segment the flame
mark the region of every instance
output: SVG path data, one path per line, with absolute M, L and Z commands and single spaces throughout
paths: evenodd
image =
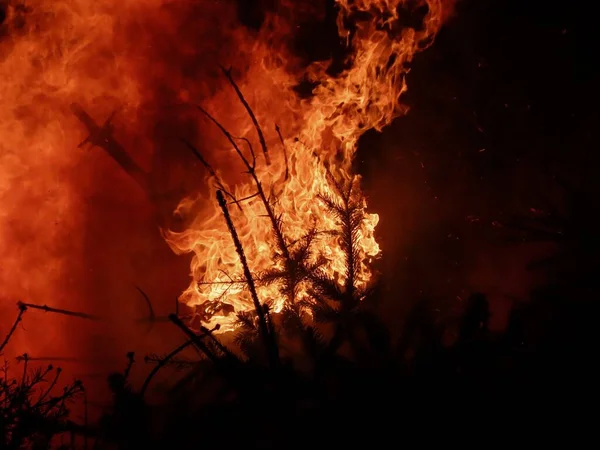
M 233 72 L 237 84 L 265 131 L 271 165 L 258 154 L 257 175 L 263 185 L 275 193 L 275 211 L 280 214 L 283 233 L 289 242 L 298 241 L 311 230 L 336 230 L 337 224 L 324 203 L 318 200 L 321 194 L 333 194 L 328 171 L 347 180 L 354 178 L 351 166 L 359 137 L 369 129 L 380 130 L 408 109 L 399 101 L 406 88 L 405 76 L 413 56 L 431 44 L 442 23 L 444 11 L 441 0 L 412 1 L 406 0 L 338 0 L 337 30 L 348 51 L 343 72 L 330 76 L 328 69 L 330 61 L 313 63 L 303 69 L 282 43 L 295 25 L 282 10 L 267 17 L 266 22 L 251 42 L 240 41 L 239 55 L 253 55 L 245 73 Z M 232 312 L 254 309 L 244 284 L 242 268 L 221 212 L 214 199 L 217 184 L 224 178 L 222 172 L 209 177 L 210 196 L 184 199 L 176 212 L 189 220 L 189 226 L 182 232 L 166 232 L 166 239 L 177 253 L 193 252 L 191 286 L 181 295 L 181 301 L 195 308 L 208 326 L 221 325 L 221 331 L 234 330 L 236 318 Z M 245 199 L 242 212 L 233 205 L 229 209 L 253 273 L 258 274 L 283 264 L 272 256 L 279 251 L 270 221 L 265 216 L 265 206 L 256 196 L 256 186 L 248 176 L 240 175 L 225 186 L 238 199 Z M 233 134 L 247 139 L 259 149 L 257 133 L 242 105 L 231 95 L 232 87 L 228 85 L 212 99 L 210 113 Z M 379 219 L 377 214 L 366 212 L 366 202 L 363 197 L 364 218 L 358 236 L 360 266 L 356 281 L 357 287 L 366 287 L 372 276 L 369 262 L 381 252 L 374 233 Z M 325 256 L 325 272 L 343 285 L 346 271 L 345 256 L 336 236 L 324 233 L 317 238 L 315 258 Z M 287 300 L 276 283 L 258 288 L 259 299 L 272 302 L 274 311 L 279 312 Z M 203 145 L 219 148 L 218 164 L 228 164 L 227 173 L 231 173 L 236 158 L 224 142 L 214 137 Z M 400 13 L 408 8 L 414 11 L 420 7 L 424 15 L 420 27 L 402 27 Z M 315 86 L 308 98 L 301 98 L 293 88 L 303 81 Z M 279 127 L 284 135 L 283 144 L 278 141 L 274 126 Z M 305 286 L 298 294 L 299 299 L 308 295 Z
M 0 171 L 0 249 L 3 259 L 0 275 L 4 297 L 12 298 L 45 298 L 70 291 L 75 276 L 89 276 L 85 261 L 84 235 L 86 192 L 110 184 L 101 179 L 112 171 L 126 178 L 107 154 L 77 150 L 88 131 L 73 114 L 72 103 L 76 103 L 100 124 L 115 111 L 113 134 L 146 172 L 157 149 L 152 137 L 158 123 L 184 124 L 172 133 L 201 134 L 201 138 L 186 136 L 202 151 L 230 192 L 240 199 L 252 196 L 257 191 L 223 137 L 193 107 L 200 103 L 234 135 L 248 139 L 256 150 L 260 148 L 252 121 L 228 81 L 214 81 L 219 64 L 233 67 L 232 75 L 263 128 L 272 164 L 268 165 L 259 153 L 256 173 L 269 193 L 275 192 L 286 238 L 293 242 L 314 228 L 323 232 L 337 226 L 317 196 L 330 191 L 325 169 L 348 179 L 352 176 L 351 163 L 360 136 L 369 129 L 381 129 L 406 110 L 399 98 L 406 89 L 405 78 L 412 57 L 431 43 L 448 11 L 439 0 L 337 0 L 337 30 L 348 51 L 342 70 L 331 76 L 328 60 L 309 64 L 293 48 L 293 37 L 302 31 L 308 18 L 324 15 L 323 2 L 278 0 L 258 31 L 238 24 L 234 1 L 158 0 L 0 0 Z M 187 220 L 185 231 L 163 233 L 176 253 L 193 252 L 192 282 L 180 300 L 202 312 L 207 325 L 222 324 L 222 331 L 233 329 L 235 316 L 222 306 L 229 303 L 237 312 L 252 308 L 243 284 L 230 285 L 229 278 L 241 277 L 241 267 L 223 217 L 215 201 L 215 179 L 211 179 L 208 194 L 184 199 L 176 211 Z M 243 201 L 243 213 L 233 206 L 229 209 L 254 273 L 273 267 L 275 245 L 263 205 L 254 197 Z M 378 215 L 366 212 L 359 235 L 361 264 L 358 285 L 366 285 L 372 276 L 368 261 L 381 251 L 374 236 Z M 328 258 L 326 270 L 344 283 L 344 257 L 336 238 L 321 234 L 316 242 L 318 253 Z M 276 310 L 284 305 L 277 285 L 259 287 L 260 299 L 274 301 Z M 419 27 L 402 26 L 406 9 L 426 11 Z M 309 96 L 297 95 L 298 84 L 314 86 Z M 274 127 L 281 128 L 283 146 Z

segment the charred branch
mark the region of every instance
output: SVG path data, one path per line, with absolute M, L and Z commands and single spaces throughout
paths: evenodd
M 147 333 L 151 330 L 154 324 L 161 323 L 170 323 L 171 321 L 170 316 L 156 316 L 154 311 L 152 305 L 151 301 L 148 295 L 140 288 L 137 285 L 136 288 L 142 296 L 148 308 L 149 317 L 136 320 L 136 323 L 141 324 L 148 324 Z M 194 315 L 185 315 L 180 317 L 184 320 L 191 319 Z M 179 301 L 176 299 L 176 311 L 178 316 Z
M 276 238 L 277 244 L 280 250 L 286 259 L 289 259 L 289 251 L 281 229 L 280 222 L 276 216 L 256 172 L 254 163 L 251 164 L 245 156 L 235 141 L 235 139 L 227 129 L 207 111 L 200 106 L 196 107 L 212 122 L 217 126 L 229 141 L 245 166 L 248 172 L 252 178 L 257 188 L 257 194 L 260 198 L 266 210 L 267 216 L 270 220 L 274 234 Z
M 21 321 L 22 317 L 26 310 L 26 308 L 23 304 L 19 304 L 18 306 L 19 308 L 19 312 L 11 328 L 7 334 L 4 340 L 0 346 L 0 354 L 2 354 L 2 352 L 10 340 L 16 329 L 18 325 Z
M 180 370 L 190 368 L 198 364 L 199 360 L 192 360 L 188 358 L 180 357 L 179 358 L 173 357 L 165 365 L 165 367 L 173 367 L 177 370 Z M 148 364 L 159 364 L 167 356 L 160 356 L 156 354 L 152 353 L 144 357 L 144 362 Z
M 128 352 L 126 356 L 128 361 L 127 367 L 126 368 L 124 372 L 124 378 L 126 379 L 128 378 L 134 363 L 135 363 L 134 352 Z
M 232 203 L 236 204 L 241 211 L 241 205 L 240 207 L 239 202 L 235 197 L 235 196 L 226 189 L 222 181 L 216 172 L 204 157 L 199 150 L 188 141 L 184 139 L 181 139 L 182 143 L 187 146 L 206 169 L 214 180 L 217 188 L 224 191 L 227 196 L 232 199 Z
M 77 358 L 73 357 L 63 356 L 42 356 L 34 357 L 28 354 L 23 354 L 15 358 L 18 362 L 31 361 L 43 361 L 66 362 L 81 362 L 81 360 Z
M 97 316 L 81 312 L 74 311 L 63 309 L 50 307 L 46 305 L 39 305 L 28 303 L 19 302 L 18 304 L 20 308 L 41 310 L 41 311 L 53 313 L 74 317 L 90 320 L 97 321 L 102 319 Z
M 266 350 L 269 361 L 272 367 L 279 366 L 279 353 L 276 341 L 274 336 L 270 331 L 268 321 L 263 308 L 259 300 L 253 277 L 248 265 L 244 250 L 230 215 L 222 192 L 217 191 L 217 199 L 221 208 L 230 233 L 234 242 L 235 248 L 243 268 L 244 273 L 259 322 L 260 333 Z
M 265 209 L 266 213 L 265 217 L 269 219 L 277 247 L 280 253 L 279 257 L 283 259 L 289 280 L 286 296 L 290 302 L 294 302 L 294 295 L 298 277 L 296 273 L 296 267 L 291 258 L 290 251 L 281 226 L 281 217 L 277 216 L 271 203 L 268 198 L 256 172 L 254 162 L 251 164 L 240 149 L 231 133 L 215 118 L 202 107 L 198 106 L 196 107 L 212 122 L 217 126 L 229 141 L 245 166 L 257 189 L 257 195 L 261 200 Z
M 138 319 L 135 323 L 142 324 L 157 324 L 170 323 L 171 321 L 170 316 L 168 315 L 166 316 L 157 316 L 151 319 L 150 318 L 146 318 Z M 182 315 L 184 316 L 179 316 L 184 320 L 188 320 L 193 318 L 193 315 Z
M 100 127 L 94 120 L 78 103 L 72 103 L 71 108 L 72 112 L 82 123 L 86 128 L 89 134 L 87 138 L 78 145 L 79 149 L 87 144 L 103 148 L 113 159 L 138 185 L 146 194 L 150 198 L 151 192 L 148 174 L 134 161 L 124 148 L 113 136 L 112 120 L 116 112 L 116 110 Z
M 259 196 L 260 195 L 259 193 L 255 193 L 248 196 L 241 198 L 234 202 L 230 202 L 229 204 L 238 204 L 241 202 L 245 201 L 250 200 Z
M 289 177 L 289 167 L 287 149 L 285 142 L 281 133 L 280 127 L 277 124 L 275 128 L 281 142 L 284 156 L 285 166 L 285 181 L 287 181 Z
M 143 397 L 151 381 L 157 373 L 171 361 L 174 357 L 180 353 L 189 346 L 194 344 L 194 341 L 191 339 L 176 348 L 163 358 L 158 361 L 156 365 L 149 374 L 146 378 L 144 382 L 140 391 L 140 395 Z M 145 360 L 147 362 L 150 360 L 146 357 Z
M 237 154 L 240 158 L 246 167 L 249 173 L 254 173 L 255 169 L 255 165 L 250 163 L 246 157 L 243 153 L 236 141 L 233 135 L 213 116 L 206 110 L 200 106 L 196 104 L 196 108 L 208 118 L 212 122 L 216 125 L 225 136 L 228 140 Z
M 209 359 L 218 366 L 221 363 L 220 358 L 203 340 L 204 336 L 199 336 L 195 333 L 188 327 L 184 324 L 182 320 L 174 314 L 172 314 L 168 317 L 170 317 L 171 322 L 184 332 L 198 349 Z
M 257 132 L 259 139 L 263 152 L 265 159 L 267 165 L 270 165 L 270 158 L 268 153 L 268 149 L 264 135 L 259 123 L 252 109 L 249 105 L 239 87 L 233 78 L 231 74 L 231 69 L 227 69 L 220 67 L 222 71 L 227 78 L 234 89 L 237 95 L 241 102 L 244 106 L 250 117 Z
M 147 320 L 148 321 L 148 325 L 147 332 L 149 332 L 152 328 L 152 327 L 156 320 L 155 314 L 149 297 L 140 287 L 136 286 L 136 289 L 139 291 L 143 298 L 148 308 L 149 316 Z

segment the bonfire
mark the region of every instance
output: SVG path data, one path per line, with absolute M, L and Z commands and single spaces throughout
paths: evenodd
M 293 70 L 292 55 L 272 46 L 288 28 L 279 15 L 270 15 L 250 48 L 257 62 L 242 76 L 235 66 L 220 69 L 239 102 L 237 107 L 246 115 L 236 114 L 234 121 L 211 111 L 208 106 L 193 104 L 200 117 L 212 124 L 223 136 L 221 152 L 238 160 L 229 164 L 245 175 L 232 177 L 198 151 L 195 142 L 183 141 L 207 169 L 209 195 L 182 200 L 176 213 L 184 217 L 189 225 L 183 232 L 164 231 L 166 240 L 177 253 L 193 252 L 192 282 L 180 298 L 207 327 L 220 326 L 220 333 L 236 329 L 240 313 L 256 310 L 256 298 L 269 304 L 270 311 L 278 313 L 289 305 L 322 303 L 346 297 L 359 300 L 372 283 L 372 260 L 381 254 L 374 232 L 380 217 L 367 209 L 367 201 L 361 190 L 360 177 L 352 172 L 352 163 L 360 135 L 371 129 L 380 130 L 407 110 L 400 100 L 406 88 L 405 76 L 414 55 L 431 44 L 442 22 L 442 2 L 369 1 L 353 2 L 339 0 L 337 26 L 345 52 L 342 70 L 332 75 L 330 61 L 313 63 L 301 70 Z M 402 28 L 400 24 L 402 13 L 420 16 L 421 23 L 419 28 Z M 307 83 L 312 87 L 302 99 L 292 87 Z M 280 104 L 274 104 L 273 97 L 280 99 Z M 217 193 L 223 197 L 219 207 Z

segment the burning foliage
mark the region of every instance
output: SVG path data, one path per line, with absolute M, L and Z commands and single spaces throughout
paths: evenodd
M 285 14 L 268 13 L 254 43 L 254 52 L 261 61 L 260 70 L 264 70 L 278 92 L 265 91 L 284 100 L 286 109 L 273 124 L 273 106 L 262 94 L 258 69 L 252 65 L 240 83 L 234 79 L 240 74 L 230 69 L 221 69 L 248 116 L 224 121 L 201 106 L 196 107 L 222 134 L 237 156 L 250 180 L 225 181 L 224 171 L 217 170 L 188 142 L 209 173 L 210 191 L 213 196 L 218 189 L 235 207 L 228 213 L 236 224 L 238 240 L 248 255 L 248 270 L 255 274 L 257 295 L 269 301 L 273 312 L 280 312 L 288 305 L 310 302 L 316 295 L 345 295 L 356 299 L 355 291 L 366 290 L 372 276 L 369 262 L 381 252 L 374 235 L 379 215 L 366 212 L 366 200 L 360 192 L 360 178 L 352 174 L 352 162 L 359 137 L 369 129 L 381 129 L 406 110 L 400 102 L 400 96 L 407 89 L 404 78 L 414 54 L 430 45 L 442 22 L 442 4 L 438 1 L 416 2 L 355 2 L 337 1 L 337 33 L 344 50 L 341 69 L 332 71 L 333 61 L 312 63 L 307 66 L 294 66 L 288 48 L 273 48 L 274 39 L 292 24 L 285 22 Z M 245 269 L 236 256 L 236 248 L 227 237 L 230 232 L 220 218 L 217 206 L 209 200 L 189 199 L 181 203 L 177 213 L 193 220 L 184 232 L 164 234 L 176 252 L 195 252 L 192 264 L 193 283 L 180 299 L 189 306 L 196 307 L 202 321 L 210 326 L 221 325 L 221 333 L 235 329 L 236 313 L 256 309 L 246 290 Z M 288 89 L 303 83 L 310 86 L 305 96 L 297 96 L 297 89 Z M 262 122 L 270 123 L 275 133 L 266 132 Z M 234 136 L 231 125 L 241 130 Z M 409 16 L 413 22 L 404 23 Z

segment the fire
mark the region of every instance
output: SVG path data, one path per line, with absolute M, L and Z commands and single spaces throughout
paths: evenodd
M 226 88 L 211 101 L 211 115 L 231 133 L 252 143 L 257 159 L 256 174 L 261 183 L 273 196 L 273 209 L 280 217 L 282 233 L 288 243 L 298 242 L 312 230 L 317 232 L 312 262 L 324 257 L 323 272 L 344 285 L 347 261 L 337 236 L 326 232 L 340 227 L 324 202 L 319 200 L 322 195 L 334 195 L 331 177 L 349 182 L 355 178 L 351 166 L 359 137 L 370 128 L 380 130 L 406 110 L 399 98 L 406 89 L 405 76 L 413 56 L 431 43 L 441 24 L 444 11 L 440 0 L 415 1 L 401 0 L 337 0 L 338 11 L 337 24 L 339 36 L 349 50 L 345 70 L 334 76 L 328 73 L 329 62 L 316 62 L 302 69 L 281 43 L 293 26 L 284 14 L 271 14 L 251 44 L 245 43 L 240 51 L 251 53 L 254 58 L 244 74 L 233 72 L 234 85 Z M 236 318 L 234 313 L 254 308 L 243 280 L 242 267 L 219 208 L 214 199 L 217 186 L 223 187 L 236 199 L 243 199 L 240 209 L 231 203 L 229 210 L 253 272 L 259 280 L 262 273 L 274 268 L 283 270 L 282 251 L 266 213 L 265 205 L 257 196 L 257 186 L 249 176 L 243 175 L 225 183 L 226 174 L 217 172 L 209 176 L 210 193 L 207 198 L 188 198 L 181 203 L 177 212 L 192 219 L 187 229 L 181 233 L 168 232 L 165 237 L 176 252 L 194 252 L 191 284 L 181 297 L 181 301 L 195 308 L 208 326 L 219 324 L 222 331 L 233 330 Z M 372 277 L 369 262 L 381 252 L 374 234 L 379 218 L 377 214 L 366 212 L 366 200 L 360 196 L 361 208 L 365 210 L 357 236 L 359 266 L 355 284 L 359 288 L 367 285 Z M 259 135 L 243 106 L 230 99 L 231 91 L 238 86 L 265 132 L 268 158 L 259 153 Z M 259 284 L 258 295 L 261 301 L 271 301 L 275 312 L 279 312 L 288 300 L 277 283 Z M 424 15 L 419 29 L 400 26 L 401 12 L 410 7 L 413 13 L 419 6 Z M 292 88 L 304 80 L 314 87 L 309 98 L 300 98 Z M 232 160 L 236 158 L 228 144 L 215 139 L 211 144 L 220 148 L 222 153 Z M 295 295 L 296 300 L 308 297 L 308 287 L 301 284 Z M 276 127 L 283 134 L 282 143 L 278 139 Z
M 337 0 L 337 29 L 348 53 L 339 70 L 331 72 L 328 60 L 307 64 L 293 47 L 293 38 L 301 32 L 308 18 L 325 15 L 322 1 L 277 0 L 259 30 L 241 26 L 236 18 L 235 1 L 159 0 L 0 0 L 0 248 L 3 258 L 0 281 L 12 308 L 16 297 L 64 298 L 78 276 L 89 276 L 83 242 L 86 194 L 92 183 L 103 183 L 98 173 L 111 171 L 127 178 L 106 153 L 77 150 L 89 131 L 82 124 L 83 111 L 100 125 L 115 112 L 110 131 L 139 167 L 140 176 L 150 173 L 150 162 L 157 151 L 153 136 L 158 124 L 185 124 L 172 131 L 174 147 L 178 137 L 188 139 L 216 170 L 206 195 L 183 199 L 176 212 L 186 220 L 184 232 L 164 231 L 167 242 L 178 253 L 193 252 L 192 282 L 180 300 L 195 308 L 207 326 L 221 324 L 221 331 L 233 329 L 236 312 L 253 307 L 243 283 L 231 282 L 243 278 L 240 263 L 215 196 L 217 177 L 242 206 L 228 205 L 253 273 L 260 274 L 283 264 L 273 255 L 279 250 L 254 184 L 222 133 L 194 107 L 200 104 L 234 136 L 246 155 L 250 154 L 244 138 L 252 144 L 257 156 L 256 175 L 272 200 L 288 244 L 315 230 L 313 262 L 325 257 L 324 270 L 343 285 L 346 261 L 337 238 L 326 232 L 338 226 L 319 195 L 334 195 L 328 173 L 347 183 L 353 178 L 351 164 L 359 137 L 370 128 L 381 129 L 406 110 L 399 100 L 406 87 L 404 79 L 413 56 L 430 44 L 447 12 L 440 0 Z M 365 212 L 358 234 L 360 263 L 355 285 L 364 287 L 371 279 L 369 261 L 380 253 L 374 234 L 379 216 Z M 219 65 L 232 68 L 231 76 L 252 109 L 264 133 L 270 164 L 262 152 L 255 126 L 231 84 L 219 71 Z M 258 286 L 261 300 L 273 301 L 276 311 L 286 302 L 277 283 Z M 417 16 L 422 12 L 422 22 L 413 28 L 403 25 L 407 9 Z M 298 95 L 298 85 L 313 86 L 309 95 Z M 295 296 L 307 296 L 307 286 L 299 285 Z M 360 196 L 360 208 L 366 210 L 365 200 Z

